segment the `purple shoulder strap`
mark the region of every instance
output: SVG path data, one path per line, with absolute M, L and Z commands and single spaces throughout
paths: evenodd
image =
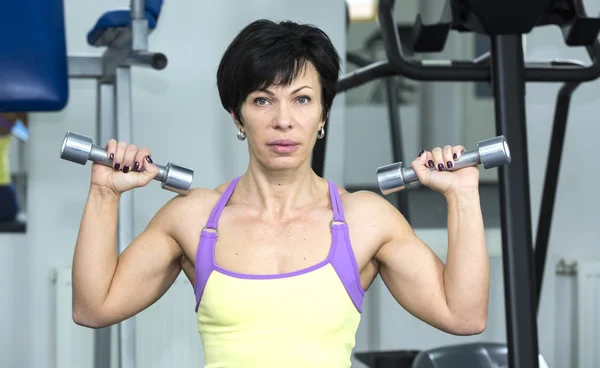
M 222 195 L 217 203 L 213 208 L 210 215 L 205 227 L 207 229 L 217 229 L 219 220 L 221 215 L 224 208 L 231 196 L 236 186 L 240 179 L 240 177 L 236 177 L 238 178 L 233 179 L 228 186 L 225 191 Z
M 213 208 L 205 226 L 201 231 L 200 240 L 197 249 L 195 260 L 195 274 L 194 291 L 196 299 L 196 313 L 207 281 L 214 268 L 214 252 L 215 246 L 218 236 L 218 223 L 223 210 L 234 190 L 240 178 L 239 177 L 232 180 L 225 191 L 221 196 L 218 202 Z
M 338 192 L 337 187 L 334 182 L 328 181 L 332 207 L 333 211 L 333 217 L 334 221 L 339 222 L 345 222 L 344 213 L 343 208 L 341 204 L 341 199 Z
M 333 182 L 329 182 L 331 200 L 334 216 L 331 226 L 332 234 L 332 245 L 333 251 L 331 263 L 358 311 L 362 313 L 362 306 L 365 293 L 360 280 L 360 274 L 353 249 L 350 241 L 348 224 L 346 223 L 341 199 L 338 192 L 337 187 Z

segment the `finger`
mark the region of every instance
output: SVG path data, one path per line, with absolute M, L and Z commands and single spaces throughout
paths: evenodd
M 422 183 L 429 170 L 427 168 L 427 155 L 425 150 L 421 150 L 415 159 L 411 162 L 411 166 L 417 176 Z
M 425 157 L 424 162 L 425 160 L 425 166 L 429 168 L 433 168 L 434 167 L 434 163 L 432 153 L 429 151 L 425 151 L 424 155 Z
M 421 150 L 418 155 L 418 164 L 426 167 L 427 165 L 427 161 L 428 155 L 427 157 L 428 152 L 424 150 Z
M 117 143 L 117 146 L 113 162 L 113 168 L 118 171 L 121 170 L 124 159 L 125 153 L 127 148 L 127 144 L 125 142 L 121 141 Z
M 453 157 L 454 161 L 458 160 L 461 156 L 465 149 L 464 148 L 462 145 L 457 145 L 452 148 L 453 153 Z
M 148 156 L 145 156 L 143 162 L 144 160 L 144 170 L 151 169 L 153 166 L 154 168 L 156 167 L 154 164 L 152 159 L 150 155 L 146 155 Z
M 421 150 L 411 164 L 411 166 L 417 165 L 421 167 L 424 167 L 426 163 L 426 159 L 425 150 Z
M 445 165 L 447 169 L 451 169 L 453 166 L 453 153 L 452 146 L 448 145 L 445 145 L 442 151 L 442 154 Z
M 117 147 L 117 141 L 114 139 L 110 139 L 107 143 L 105 147 L 107 151 L 107 158 L 112 161 L 114 161 L 114 157 Z
M 133 167 L 134 161 L 138 151 L 138 147 L 133 144 L 129 144 L 131 145 L 128 145 L 125 151 L 124 159 L 122 165 L 122 170 L 124 173 L 128 173 L 131 169 Z
M 141 174 L 138 178 L 139 182 L 138 183 L 143 185 L 147 184 L 158 175 L 159 171 L 158 167 L 153 163 L 151 158 L 149 154 L 144 156 L 141 160 L 143 163 L 143 167 L 139 170 L 141 170 Z
M 432 158 L 434 162 L 434 166 L 436 170 L 441 171 L 445 170 L 445 166 L 442 151 L 443 150 L 439 147 L 435 147 L 432 151 Z
M 136 155 L 134 164 L 133 169 L 134 171 L 139 172 L 143 171 L 144 167 L 144 163 L 148 163 L 146 162 L 145 157 L 150 156 L 150 151 L 148 148 L 144 147 L 139 150 L 138 151 Z

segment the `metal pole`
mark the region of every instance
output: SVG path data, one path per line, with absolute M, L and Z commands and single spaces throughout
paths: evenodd
M 131 0 L 131 15 L 132 19 L 143 19 L 144 17 L 145 0 Z
M 464 107 L 464 85 L 460 83 L 453 83 L 429 81 L 419 83 L 419 133 L 420 147 L 429 150 L 436 146 L 443 147 L 447 145 L 464 144 Z M 440 58 L 451 60 L 459 60 L 464 57 L 461 46 L 462 40 L 457 32 L 451 32 L 444 44 L 443 50 L 435 53 L 423 53 L 423 62 L 439 62 Z M 435 23 L 439 22 L 447 6 L 448 1 L 419 1 L 419 15 L 425 24 Z M 405 49 L 404 53 L 406 57 L 410 56 Z
M 387 77 L 385 81 L 390 132 L 393 157 L 393 162 L 404 162 L 403 153 L 401 124 L 401 120 L 398 108 L 398 95 L 395 83 L 397 77 Z M 396 193 L 397 197 L 397 209 L 403 214 L 406 219 L 410 222 L 408 191 L 401 191 Z
M 510 165 L 499 168 L 504 276 L 508 352 L 509 356 L 508 365 L 512 368 L 539 368 L 537 326 L 535 308 L 534 271 L 533 267 L 531 218 L 525 104 L 525 80 L 524 59 L 521 35 L 498 35 L 491 38 L 491 70 L 494 95 L 497 132 L 505 136 L 510 145 L 513 159 Z
M 100 78 L 104 76 L 104 71 L 103 58 L 100 56 L 69 56 L 68 61 L 69 79 L 96 79 Z M 98 100 L 99 105 L 102 101 Z
M 115 95 L 114 86 L 111 84 L 105 84 L 98 81 L 97 88 L 97 139 L 102 145 L 112 138 L 116 137 L 116 114 L 114 102 Z M 94 330 L 94 368 L 111 368 L 111 326 Z
M 130 143 L 133 141 L 132 137 L 131 84 L 131 71 L 129 66 L 116 68 L 116 91 L 115 100 L 117 128 L 116 126 L 118 140 Z M 132 317 L 118 324 L 119 336 L 119 368 L 135 368 L 136 364 L 135 317 Z M 132 191 L 129 191 L 122 194 L 119 208 L 118 231 L 118 253 L 121 254 L 134 238 L 133 225 L 133 215 L 134 213 Z
M 166 66 L 168 61 L 166 56 L 162 53 L 142 51 L 137 52 L 133 52 L 128 55 L 126 59 L 127 64 L 131 66 L 136 66 L 151 67 L 158 70 L 164 69 Z
M 145 16 L 145 0 L 131 0 L 131 17 L 132 39 L 132 49 L 135 51 L 143 51 L 147 50 L 148 46 L 148 24 L 147 20 Z
M 114 84 L 104 83 L 99 82 L 97 88 L 97 102 L 98 100 L 97 109 L 98 118 L 97 135 L 97 141 L 100 145 L 104 145 L 109 139 L 116 138 L 117 133 L 116 128 L 116 118 L 115 95 L 115 88 Z
M 544 184 L 538 222 L 534 253 L 536 282 L 536 309 L 539 313 L 539 307 L 549 240 L 551 232 L 552 219 L 558 184 L 562 154 L 563 149 L 569 110 L 572 95 L 575 90 L 581 83 L 571 82 L 563 85 L 559 91 L 557 98 L 552 133 L 546 167 Z

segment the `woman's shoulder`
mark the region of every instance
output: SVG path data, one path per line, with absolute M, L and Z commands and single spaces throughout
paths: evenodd
M 191 188 L 188 193 L 184 195 L 180 194 L 176 196 L 167 202 L 164 207 L 169 210 L 176 211 L 189 211 L 191 210 L 205 212 L 210 212 L 217 203 L 224 193 L 231 180 L 214 188 L 200 187 Z
M 223 195 L 232 181 L 233 179 L 218 185 L 214 188 L 201 187 L 193 188 L 189 191 L 187 195 L 183 196 L 179 196 L 182 200 L 181 202 L 201 204 L 202 205 L 215 205 L 218 201 Z
M 342 201 L 347 201 L 351 202 L 355 204 L 368 205 L 376 203 L 382 201 L 387 201 L 382 196 L 374 192 L 367 190 L 361 190 L 350 192 L 343 188 L 338 187 L 338 192 Z
M 361 217 L 372 218 L 376 218 L 379 214 L 388 212 L 396 208 L 386 199 L 377 193 L 366 190 L 361 190 L 353 192 L 349 192 L 344 189 L 342 193 L 340 190 L 340 197 L 342 201 L 342 205 L 346 213 L 353 213 Z
M 191 189 L 187 194 L 183 195 L 180 194 L 172 198 L 160 208 L 156 217 L 156 221 L 160 221 L 166 228 L 173 228 L 180 229 L 206 222 L 209 218 L 210 214 L 227 188 L 229 182 L 214 188 L 196 187 Z
M 369 206 L 381 201 L 387 201 L 376 193 L 366 190 L 360 190 L 352 192 L 348 191 L 345 187 L 337 184 L 330 181 L 329 183 L 335 187 L 344 207 L 345 208 L 348 206 L 358 206 L 360 207 Z

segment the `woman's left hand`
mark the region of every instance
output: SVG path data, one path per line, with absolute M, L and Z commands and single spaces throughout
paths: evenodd
M 448 145 L 442 148 L 436 147 L 429 151 L 421 151 L 418 156 L 411 164 L 412 167 L 418 177 L 421 184 L 441 193 L 445 195 L 464 189 L 478 188 L 479 180 L 479 168 L 476 166 L 462 168 L 455 171 L 450 171 L 453 167 L 456 160 L 460 159 L 461 155 L 464 151 L 464 147 L 460 145 L 454 146 Z

